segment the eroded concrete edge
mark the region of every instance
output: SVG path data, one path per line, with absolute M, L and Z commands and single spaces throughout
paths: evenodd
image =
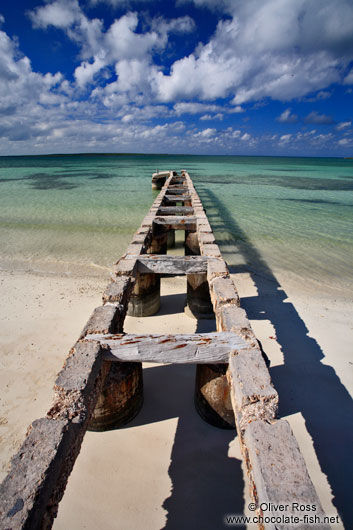
M 248 473 L 250 493 L 257 507 L 257 515 L 264 517 L 261 504 L 287 506 L 286 514 L 299 515 L 293 508 L 293 504 L 315 506 L 317 516 L 323 518 L 324 512 L 295 437 L 287 421 L 278 419 L 278 394 L 274 387 L 261 349 L 245 312 L 240 306 L 240 302 L 236 287 L 230 276 L 227 266 L 223 259 L 200 199 L 188 174 L 185 173 L 197 221 L 197 232 L 201 255 L 221 258 L 216 262 L 209 262 L 207 276 L 212 304 L 214 309 L 218 331 L 231 331 L 240 335 L 249 343 L 249 349 L 231 353 L 227 376 L 231 389 L 231 397 L 239 441 Z M 312 527 L 303 522 L 293 526 L 287 523 L 275 525 L 271 523 L 259 523 L 259 528 L 292 528 L 303 529 Z M 320 528 L 330 528 L 330 526 L 322 524 Z M 274 515 L 271 510 L 265 515 Z

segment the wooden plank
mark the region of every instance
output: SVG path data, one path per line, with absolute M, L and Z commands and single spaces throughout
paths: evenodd
M 174 202 L 182 202 L 191 200 L 191 196 L 190 194 L 180 195 L 175 195 L 166 193 L 163 198 L 167 201 Z
M 190 216 L 171 216 L 164 216 L 166 217 L 158 216 L 154 217 L 153 224 L 163 225 L 171 229 L 175 229 L 195 231 L 196 229 L 196 217 Z
M 194 209 L 192 207 L 188 206 L 163 206 L 158 209 L 157 215 L 162 215 L 160 216 L 169 215 L 191 215 L 194 213 Z
M 231 352 L 235 353 L 242 349 L 247 349 L 248 345 L 241 337 L 233 333 L 208 333 L 204 334 L 194 334 L 168 335 L 154 334 L 150 335 L 122 334 L 109 335 L 105 334 L 93 334 L 86 336 L 86 340 L 94 340 L 99 342 L 101 346 L 109 348 L 104 359 L 125 362 L 156 362 L 164 364 L 174 363 L 178 364 L 199 363 L 227 363 Z
M 188 189 L 184 187 L 175 186 L 168 186 L 168 190 L 171 194 L 178 195 L 183 195 L 188 192 Z
M 170 223 L 177 224 L 192 223 L 196 225 L 196 217 L 194 216 L 171 216 L 173 215 L 165 216 L 161 216 L 159 215 L 154 218 L 153 222 L 157 222 L 161 224 L 172 224 Z
M 135 260 L 136 260 L 138 273 L 154 273 L 172 275 L 197 274 L 207 272 L 207 267 L 209 260 L 213 260 L 218 258 L 212 258 L 201 256 L 177 256 L 169 255 L 148 254 L 136 256 L 131 255 L 125 256 L 129 262 Z

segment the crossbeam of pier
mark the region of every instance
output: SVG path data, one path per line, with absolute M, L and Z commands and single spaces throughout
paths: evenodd
M 184 206 L 166 206 L 164 207 L 160 207 L 158 210 L 157 214 L 161 216 L 170 215 L 178 215 L 182 216 L 191 215 L 193 214 L 194 210 L 192 207 Z
M 190 201 L 191 199 L 191 195 L 185 194 L 175 195 L 177 194 L 171 193 L 165 195 L 165 201 L 170 202 L 181 202 Z
M 128 362 L 140 362 L 170 364 L 193 364 L 197 363 L 202 364 L 228 363 L 230 354 L 248 348 L 248 344 L 239 335 L 229 332 L 221 333 L 189 334 L 164 335 L 158 334 L 118 334 L 112 335 L 92 334 L 86 335 L 85 340 L 92 341 L 98 341 L 104 348 L 104 360 Z
M 142 273 L 153 273 L 167 275 L 177 275 L 194 274 L 207 273 L 207 269 L 210 259 L 203 256 L 185 256 L 159 255 L 142 255 L 138 256 L 129 255 L 125 256 L 127 260 L 136 260 L 137 264 L 137 270 Z
M 170 215 L 168 216 L 156 216 L 153 221 L 153 224 L 157 225 L 163 225 L 171 229 L 183 230 L 196 231 L 196 217 L 190 216 L 174 216 Z

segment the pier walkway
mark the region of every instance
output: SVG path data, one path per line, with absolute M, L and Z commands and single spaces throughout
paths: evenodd
M 95 309 L 69 355 L 55 382 L 53 403 L 46 417 L 33 422 L 21 447 L 12 460 L 11 469 L 0 488 L 0 513 L 1 529 L 50 529 L 87 429 L 99 431 L 123 426 L 137 415 L 143 404 L 143 377 L 142 362 L 173 363 L 194 363 L 196 367 L 195 409 L 205 421 L 222 428 L 235 428 L 246 466 L 251 495 L 255 504 L 260 528 L 312 528 L 303 521 L 298 524 L 280 524 L 273 519 L 279 515 L 276 506 L 287 505 L 286 516 L 301 516 L 292 506 L 316 505 L 315 515 L 323 520 L 324 514 L 296 440 L 287 421 L 278 418 L 278 395 L 272 383 L 261 349 L 245 312 L 241 307 L 238 294 L 216 241 L 200 199 L 187 172 L 183 170 L 178 174 L 174 171 L 154 175 L 153 186 L 161 190 L 134 236 L 123 257 L 116 263 L 112 280 L 103 294 L 103 304 Z M 147 316 L 157 313 L 160 303 L 160 277 L 187 275 L 187 311 L 196 318 L 215 317 L 218 332 L 186 335 L 133 335 L 124 333 L 124 321 L 126 314 L 137 317 Z M 175 242 L 175 230 L 185 231 L 185 256 L 170 255 L 166 252 Z M 320 528 L 331 528 L 326 524 L 320 523 Z

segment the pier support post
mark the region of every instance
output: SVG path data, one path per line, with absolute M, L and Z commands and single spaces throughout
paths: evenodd
M 127 315 L 135 317 L 145 317 L 153 315 L 158 312 L 160 305 L 160 276 L 157 274 L 151 273 L 137 273 L 135 284 L 132 294 L 129 301 Z M 152 225 L 152 238 L 150 246 L 147 251 L 148 254 L 166 254 L 168 241 L 168 229 L 164 226 L 156 223 Z
M 194 231 L 185 231 L 185 254 L 186 256 L 193 255 L 200 255 L 200 248 L 198 238 L 198 234 Z
M 127 315 L 135 317 L 146 317 L 157 313 L 160 307 L 160 278 L 159 274 L 150 273 L 142 274 L 137 272 L 136 282 L 131 296 L 129 301 Z
M 142 367 L 142 363 L 120 363 L 105 361 L 104 362 L 110 365 L 101 393 L 99 397 L 89 425 L 88 430 L 93 431 L 105 431 L 121 427 L 130 422 L 137 415 L 141 408 L 143 403 L 143 388 Z
M 194 398 L 196 410 L 203 420 L 213 425 L 221 428 L 230 429 L 234 428 L 235 423 L 233 410 L 230 398 L 230 389 L 226 377 L 227 365 L 218 364 L 220 365 L 197 365 L 196 369 L 195 388 L 195 393 Z M 187 275 L 187 302 L 186 313 L 199 319 L 214 318 L 213 307 L 210 297 L 209 288 L 206 274 L 196 274 L 192 275 Z M 185 255 L 200 255 L 200 251 L 198 235 L 196 232 L 185 232 Z
M 100 393 L 87 430 L 98 431 L 103 431 L 123 426 L 134 418 L 141 408 L 143 399 L 142 363 L 122 363 L 103 361 L 102 372 L 104 376 L 101 393 Z M 106 301 L 111 302 L 96 308 L 89 319 L 80 337 L 83 340 L 88 333 L 115 333 L 122 332 L 126 308 L 127 298 L 130 294 L 131 286 L 130 278 L 121 278 L 109 289 Z
M 214 318 L 213 307 L 209 292 L 209 287 L 207 279 L 207 274 L 202 273 L 198 274 L 191 274 L 187 275 L 187 305 L 186 312 L 188 315 L 198 319 L 210 319 Z M 200 255 L 200 250 L 198 236 L 196 232 L 192 231 L 186 231 L 185 236 L 185 256 L 194 255 Z
M 176 230 L 172 229 L 168 231 L 167 236 L 167 248 L 174 248 L 175 246 L 175 231 Z
M 146 253 L 153 254 L 166 254 L 168 245 L 168 230 L 166 226 L 156 223 L 152 223 L 152 238 L 150 246 Z
M 204 272 L 199 274 L 187 274 L 187 303 L 188 311 L 195 319 L 214 319 L 213 306 L 210 297 L 207 276 Z
M 197 365 L 196 370 L 195 389 L 194 400 L 196 410 L 203 420 L 214 426 L 225 429 L 231 429 L 235 428 L 235 422 L 230 393 L 230 387 L 227 380 L 226 374 L 228 365 L 222 364 L 206 364 L 202 365 Z
M 152 190 L 161 190 L 164 184 L 166 179 L 164 178 L 165 179 L 160 179 L 153 181 L 152 182 Z

